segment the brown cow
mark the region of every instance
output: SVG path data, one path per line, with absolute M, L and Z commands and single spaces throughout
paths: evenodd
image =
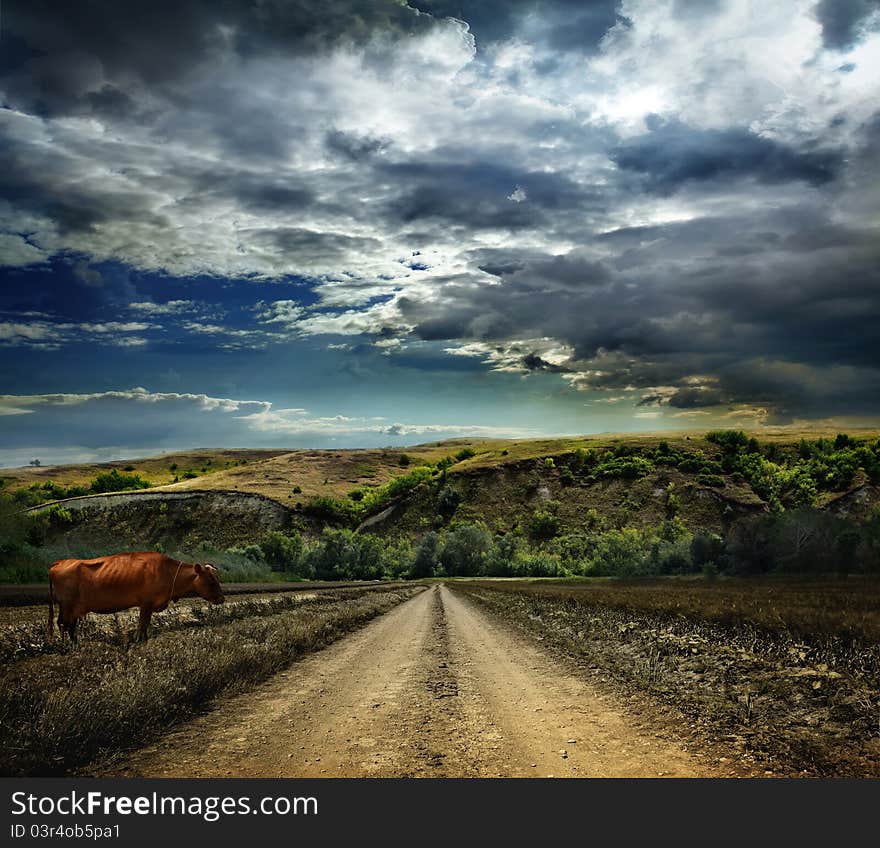
M 170 602 L 189 595 L 198 595 L 215 604 L 224 603 L 224 598 L 216 568 L 212 565 L 181 562 L 156 551 L 118 554 L 90 560 L 67 559 L 53 563 L 49 571 L 49 638 L 53 637 L 53 600 L 58 602 L 58 626 L 63 635 L 64 630 L 75 643 L 77 621 L 90 612 L 114 613 L 136 606 L 140 608 L 139 639 L 145 641 L 152 613 L 164 611 Z

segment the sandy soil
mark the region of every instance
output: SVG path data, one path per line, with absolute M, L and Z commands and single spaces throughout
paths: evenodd
M 523 634 L 513 631 L 446 587 L 437 587 L 416 596 L 358 631 L 295 664 L 255 691 L 221 700 L 213 711 L 166 735 L 160 743 L 126 755 L 90 774 L 129 776 L 373 776 L 380 777 L 555 776 L 720 776 L 716 756 L 693 750 L 664 723 L 653 722 L 648 706 L 637 715 L 606 693 L 598 693 L 575 668 Z

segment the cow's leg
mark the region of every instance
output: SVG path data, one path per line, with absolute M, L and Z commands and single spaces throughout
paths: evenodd
M 146 641 L 148 637 L 148 630 L 150 623 L 152 611 L 150 608 L 144 607 L 140 608 L 139 626 L 138 637 L 140 641 Z
M 69 635 L 74 646 L 78 645 L 77 644 L 76 628 L 77 628 L 78 619 L 74 618 L 67 624 L 67 631 Z

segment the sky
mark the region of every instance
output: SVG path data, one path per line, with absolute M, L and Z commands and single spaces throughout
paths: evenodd
M 780 425 L 866 426 L 880 421 L 880 4 L 875 0 L 380 0 L 163 0 L 141 3 L 5 0 L 0 21 L 0 465 L 101 460 L 195 447 L 359 447 L 416 444 L 441 439 Z

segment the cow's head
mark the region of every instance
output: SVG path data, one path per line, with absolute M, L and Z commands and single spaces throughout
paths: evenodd
M 212 564 L 195 564 L 194 589 L 200 596 L 214 604 L 221 604 L 225 601 L 217 570 Z

